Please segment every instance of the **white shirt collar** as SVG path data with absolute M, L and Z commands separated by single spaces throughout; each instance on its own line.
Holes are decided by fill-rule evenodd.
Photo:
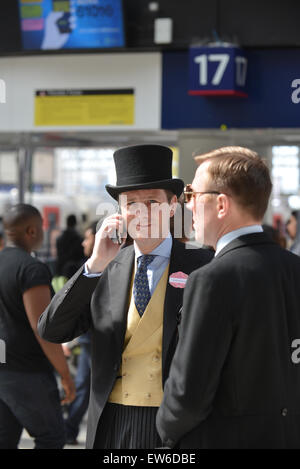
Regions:
M 215 256 L 226 246 L 232 241 L 240 236 L 255 233 L 263 232 L 263 229 L 261 225 L 253 225 L 249 226 L 243 227 L 233 231 L 227 233 L 220 238 L 217 243 L 216 248 Z

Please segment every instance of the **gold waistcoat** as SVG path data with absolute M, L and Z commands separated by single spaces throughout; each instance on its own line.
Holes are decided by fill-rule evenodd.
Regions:
M 109 402 L 126 405 L 156 407 L 160 406 L 163 394 L 162 385 L 162 342 L 164 302 L 169 270 L 169 264 L 165 270 L 141 318 L 135 306 L 131 287 L 131 295 L 127 321 L 127 327 L 121 365 L 119 374 L 109 398 Z

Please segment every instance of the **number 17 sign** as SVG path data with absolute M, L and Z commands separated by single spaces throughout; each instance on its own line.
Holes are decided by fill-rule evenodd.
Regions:
M 247 59 L 242 49 L 235 47 L 191 47 L 189 53 L 189 95 L 208 95 L 215 96 L 222 95 L 247 97 L 245 90 L 247 71 Z

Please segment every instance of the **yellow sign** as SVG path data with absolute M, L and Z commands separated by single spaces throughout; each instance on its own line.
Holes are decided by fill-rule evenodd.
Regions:
M 45 90 L 36 92 L 35 101 L 35 126 L 92 126 L 97 125 L 101 126 L 130 125 L 134 125 L 134 114 L 135 102 L 133 89 L 121 90 Z

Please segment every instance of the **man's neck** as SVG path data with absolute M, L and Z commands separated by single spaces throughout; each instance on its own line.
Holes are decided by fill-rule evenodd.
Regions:
M 220 237 L 219 237 L 215 247 L 216 255 L 221 250 L 228 244 L 237 237 L 241 236 L 242 235 L 254 233 L 263 231 L 262 227 L 260 222 L 255 222 L 246 225 L 244 224 L 228 231 L 225 233 Z
M 151 238 L 147 239 L 138 239 L 133 241 L 137 244 L 137 245 L 141 253 L 145 255 L 150 253 L 162 243 L 166 238 L 156 238 L 154 239 Z
M 249 220 L 247 221 L 239 223 L 231 224 L 230 224 L 222 228 L 218 234 L 215 245 L 223 236 L 224 236 L 227 234 L 240 229 L 243 228 L 255 225 L 261 225 L 262 221 L 253 220 Z

